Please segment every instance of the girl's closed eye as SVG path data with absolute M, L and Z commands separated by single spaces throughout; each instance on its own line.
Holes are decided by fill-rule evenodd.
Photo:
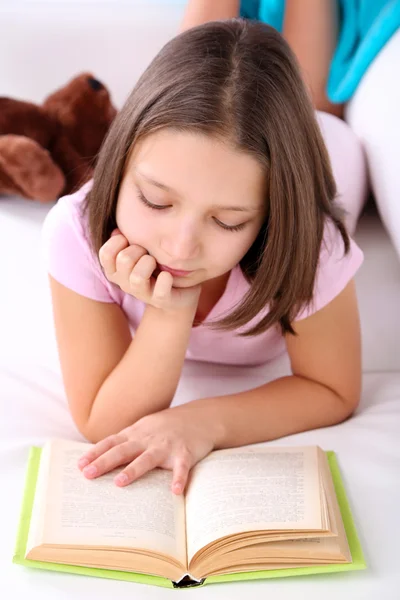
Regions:
M 142 192 L 138 188 L 138 196 L 142 203 L 149 208 L 153 210 L 164 210 L 171 207 L 170 205 L 159 205 L 149 202 Z M 230 226 L 222 222 L 218 218 L 213 217 L 216 224 L 221 228 L 227 231 L 240 231 L 245 227 L 247 223 L 243 223 L 236 225 Z
M 148 207 L 155 210 L 163 210 L 167 208 L 171 205 L 159 205 L 151 203 L 150 203 L 140 190 L 139 189 L 137 190 L 139 198 L 142 202 L 144 204 Z
M 246 225 L 248 223 L 242 223 L 237 225 L 231 226 L 229 226 L 225 224 L 218 220 L 219 219 L 214 218 L 214 220 L 221 228 L 226 230 L 229 231 L 239 231 L 243 229 Z

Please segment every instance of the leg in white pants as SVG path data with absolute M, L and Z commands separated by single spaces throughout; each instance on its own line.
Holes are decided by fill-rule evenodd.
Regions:
M 355 134 L 346 123 L 337 117 L 327 113 L 317 112 L 317 117 L 329 155 L 338 193 L 337 203 L 343 207 L 346 213 L 345 222 L 349 234 L 353 235 L 356 228 L 357 222 L 365 203 L 368 191 L 367 168 L 365 157 L 360 141 Z
M 353 97 L 346 107 L 345 118 L 362 143 L 366 154 L 371 186 L 382 220 L 388 231 L 397 252 L 400 257 L 400 30 L 398 30 L 378 55 L 364 76 Z

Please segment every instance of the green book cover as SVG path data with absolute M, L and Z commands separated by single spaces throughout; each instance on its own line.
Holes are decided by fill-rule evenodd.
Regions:
M 171 588 L 178 587 L 169 579 L 138 573 L 61 564 L 28 560 L 25 557 L 31 517 L 41 454 L 41 448 L 31 447 L 29 456 L 25 488 L 13 562 L 24 566 L 49 570 L 142 583 Z M 335 453 L 328 450 L 327 456 L 346 533 L 352 557 L 352 563 L 347 564 L 327 565 L 258 571 L 252 571 L 209 577 L 204 580 L 201 585 L 224 582 L 318 574 L 339 572 L 365 569 L 366 565 L 341 477 Z

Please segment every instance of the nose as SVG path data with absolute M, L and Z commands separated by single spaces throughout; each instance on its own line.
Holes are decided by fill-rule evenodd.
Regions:
M 162 239 L 161 245 L 162 249 L 174 263 L 172 266 L 184 268 L 187 266 L 186 262 L 198 257 L 200 245 L 199 242 L 199 236 L 194 227 L 185 223 L 174 229 L 165 233 Z

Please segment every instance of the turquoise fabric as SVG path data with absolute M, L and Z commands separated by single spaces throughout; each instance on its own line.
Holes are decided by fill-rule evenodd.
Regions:
M 400 0 L 337 0 L 339 4 L 340 24 L 338 43 L 331 63 L 327 87 L 328 98 L 335 103 L 346 102 L 351 98 L 368 67 L 390 38 L 400 26 Z M 261 20 L 282 31 L 285 0 L 241 0 L 241 15 L 246 18 Z M 393 72 L 393 76 L 399 76 L 400 69 L 398 65 L 398 70 Z

